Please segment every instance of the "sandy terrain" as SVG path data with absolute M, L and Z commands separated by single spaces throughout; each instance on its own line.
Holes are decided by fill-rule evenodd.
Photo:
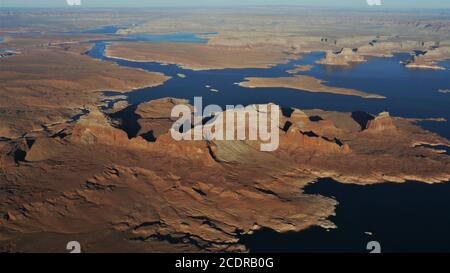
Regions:
M 195 70 L 221 69 L 228 68 L 267 68 L 277 64 L 287 62 L 289 58 L 295 58 L 296 56 L 288 55 L 271 47 L 235 47 L 221 46 L 193 43 L 152 43 L 141 42 L 137 43 L 115 43 L 107 47 L 106 55 L 111 57 L 136 61 L 143 61 L 176 64 L 184 68 Z
M 16 138 L 31 130 L 42 130 L 44 125 L 61 122 L 80 112 L 80 108 L 90 104 L 98 104 L 101 96 L 101 91 L 115 91 L 126 92 L 136 88 L 159 85 L 169 78 L 158 73 L 151 73 L 144 71 L 120 67 L 114 64 L 95 60 L 83 53 L 90 49 L 90 45 L 70 45 L 39 47 L 27 47 L 20 50 L 20 54 L 4 58 L 0 62 L 0 108 L 1 112 L 0 119 L 0 137 L 7 138 Z
M 450 181 L 450 158 L 440 150 L 426 147 L 421 144 L 450 146 L 450 141 L 416 125 L 417 120 L 394 117 L 385 112 L 375 115 L 362 112 L 345 113 L 320 110 L 284 109 L 280 114 L 280 148 L 272 153 L 260 152 L 259 141 L 174 141 L 168 132 L 174 119 L 169 115 L 173 105 L 188 101 L 166 98 L 136 105 L 120 102 L 106 113 L 99 111 L 103 90 L 125 92 L 136 88 L 163 84 L 169 78 L 163 75 L 95 60 L 85 54 L 91 45 L 73 43 L 103 35 L 45 35 L 41 36 L 23 35 L 8 38 L 1 48 L 14 47 L 21 53 L 0 59 L 0 252 L 66 252 L 65 243 L 74 240 L 81 241 L 84 252 L 204 252 L 219 251 L 242 252 L 249 251 L 239 241 L 240 236 L 265 227 L 280 233 L 301 231 L 317 225 L 329 230 L 337 227 L 329 220 L 336 212 L 337 200 L 323 196 L 306 194 L 303 189 L 318 178 L 329 177 L 343 183 L 370 184 L 388 182 L 418 181 L 428 183 L 440 183 Z M 450 27 L 448 14 L 422 12 L 416 16 L 401 12 L 387 14 L 349 11 L 316 10 L 312 12 L 299 8 L 251 9 L 243 8 L 238 10 L 209 10 L 195 9 L 122 12 L 107 11 L 75 12 L 36 12 L 0 11 L 1 32 L 43 30 L 60 31 L 111 24 L 130 24 L 119 33 L 212 32 L 208 44 L 172 43 L 113 43 L 106 53 L 118 58 L 176 64 L 191 69 L 206 69 L 268 67 L 299 57 L 301 53 L 315 50 L 350 53 L 350 62 L 366 56 L 389 56 L 396 52 L 429 51 L 425 61 L 438 61 L 449 57 Z M 281 78 L 249 78 L 239 85 L 246 87 L 276 87 L 382 99 L 377 95 L 355 90 L 328 86 L 320 80 L 305 75 Z M 349 58 L 331 55 L 333 63 L 347 63 Z M 297 67 L 296 73 L 308 68 Z M 71 118 L 82 113 L 77 120 Z
M 311 70 L 314 67 L 311 65 L 299 65 L 295 66 L 293 69 L 286 71 L 290 74 L 297 74 L 299 72 L 303 72 Z
M 110 36 L 102 35 L 86 35 L 88 34 L 80 35 L 69 35 L 47 34 L 36 35 L 18 34 L 14 35 L 6 34 L 3 36 L 0 32 L 0 37 L 4 37 L 5 37 L 5 42 L 0 44 L 0 49 L 11 49 L 11 48 L 23 50 L 27 48 L 45 47 L 61 45 L 73 45 L 78 43 L 87 42 L 93 40 L 110 39 Z
M 165 15 L 149 19 L 147 22 L 121 30 L 120 33 L 168 33 L 179 32 L 216 33 L 202 36 L 208 37 L 211 45 L 235 46 L 242 47 L 248 46 L 269 45 L 278 47 L 281 51 L 295 52 L 336 50 L 344 48 L 358 48 L 360 53 L 367 56 L 389 56 L 396 52 L 409 52 L 428 49 L 439 44 L 440 48 L 450 46 L 450 31 L 449 14 L 429 11 L 412 15 L 407 12 L 400 11 L 387 13 L 354 11 L 341 11 L 321 9 L 307 9 L 299 7 L 279 7 L 268 10 L 263 8 L 243 8 L 239 10 L 215 9 L 204 10 L 200 9 L 187 10 L 174 16 Z M 450 58 L 450 54 L 446 53 L 441 59 Z
M 334 87 L 325 85 L 323 81 L 320 80 L 313 77 L 301 75 L 291 77 L 269 78 L 246 78 L 244 82 L 239 83 L 240 86 L 251 88 L 262 88 L 266 87 L 277 88 L 288 88 L 300 90 L 308 92 L 330 93 L 335 94 L 348 95 L 357 96 L 370 99 L 381 99 L 386 98 L 380 95 L 367 93 L 353 89 L 343 88 Z
M 342 182 L 368 184 L 386 181 L 401 182 L 412 180 L 434 183 L 450 179 L 450 159 L 436 150 L 417 146 L 424 143 L 450 145 L 449 141 L 424 130 L 405 119 L 390 117 L 388 113 L 373 116 L 363 113 L 341 113 L 318 110 L 304 111 L 295 108 L 287 115 L 280 115 L 283 127 L 280 131 L 280 149 L 273 153 L 261 152 L 255 148 L 258 143 L 242 141 L 197 141 L 175 142 L 167 131 L 167 122 L 170 118 L 171 105 L 179 101 L 172 99 L 161 99 L 141 106 L 137 111 L 142 130 L 130 139 L 126 132 L 111 125 L 111 120 L 94 108 L 78 121 L 51 126 L 45 131 L 29 133 L 22 139 L 1 142 L 2 156 L 0 160 L 2 186 L 0 208 L 3 216 L 0 220 L 0 248 L 4 251 L 42 251 L 65 252 L 61 245 L 70 240 L 80 240 L 85 252 L 112 251 L 119 249 L 123 251 L 171 252 L 192 251 L 247 251 L 239 242 L 239 234 L 246 234 L 263 227 L 272 229 L 278 232 L 301 231 L 315 224 L 329 229 L 336 227 L 327 218 L 335 213 L 336 201 L 322 196 L 303 194 L 302 187 L 320 177 L 331 177 Z M 156 139 L 149 141 L 143 138 L 147 131 L 157 132 Z M 311 116 L 322 118 L 311 121 Z

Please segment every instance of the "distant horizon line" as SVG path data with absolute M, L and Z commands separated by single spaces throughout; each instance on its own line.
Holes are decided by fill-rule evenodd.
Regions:
M 374 7 L 370 6 L 364 7 L 366 6 L 349 7 L 337 6 L 293 5 L 281 5 L 268 4 L 264 5 L 211 5 L 202 6 L 192 5 L 185 5 L 161 6 L 157 5 L 153 6 L 132 7 L 120 6 L 109 7 L 105 6 L 52 6 L 44 7 L 32 6 L 28 7 L 20 6 L 4 6 L 0 7 L 0 13 L 2 9 L 41 9 L 39 10 L 48 9 L 67 9 L 76 10 L 99 9 L 143 9 L 141 8 L 150 9 L 154 8 L 163 9 L 181 9 L 185 8 L 200 9 L 222 9 L 245 8 L 290 8 L 326 9 L 331 10 L 354 10 L 377 11 L 402 10 L 409 11 L 428 10 L 445 11 L 450 11 L 450 6 L 445 8 L 440 7 L 388 7 L 384 5 Z

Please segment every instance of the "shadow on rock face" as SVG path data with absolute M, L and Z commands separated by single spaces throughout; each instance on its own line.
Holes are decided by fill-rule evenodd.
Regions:
M 156 138 L 153 131 L 150 131 L 141 135 L 140 136 L 146 140 L 150 142 L 155 142 L 156 140 Z
M 355 111 L 354 113 L 353 111 L 351 117 L 361 126 L 361 130 L 363 130 L 366 128 L 369 121 L 374 119 L 375 118 L 371 115 L 365 112 L 361 111 Z
M 134 112 L 137 110 L 137 105 L 132 105 L 122 110 L 115 113 L 109 115 L 111 119 L 118 120 L 119 124 L 118 128 L 126 132 L 128 136 L 129 139 L 135 138 L 138 134 L 141 128 L 141 127 L 138 122 L 140 116 Z

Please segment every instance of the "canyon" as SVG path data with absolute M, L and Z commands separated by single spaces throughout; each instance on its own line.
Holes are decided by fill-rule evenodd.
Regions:
M 30 133 L 18 140 L 2 141 L 2 199 L 1 210 L 5 213 L 0 222 L 1 245 L 4 251 L 61 251 L 58 241 L 74 238 L 84 241 L 86 252 L 108 251 L 107 245 L 113 245 L 124 251 L 246 251 L 245 247 L 239 244 L 239 235 L 250 233 L 263 227 L 281 232 L 300 231 L 314 225 L 330 228 L 336 228 L 327 218 L 335 213 L 336 200 L 302 193 L 302 188 L 320 177 L 331 177 L 341 182 L 368 184 L 386 181 L 401 182 L 412 180 L 433 183 L 450 180 L 450 159 L 431 148 L 416 147 L 417 142 L 450 146 L 449 140 L 423 130 L 406 119 L 391 117 L 385 112 L 376 117 L 363 113 L 339 113 L 316 110 L 285 109 L 281 112 L 280 149 L 273 153 L 262 152 L 255 148 L 257 143 L 250 141 L 174 141 L 167 130 L 172 103 L 187 103 L 168 98 L 142 104 L 136 111 L 139 123 L 145 128 L 130 139 L 126 131 L 117 128 L 117 121 L 93 108 L 78 120 L 50 126 L 44 131 Z M 156 132 L 153 140 L 147 140 L 142 136 L 149 130 Z
M 405 67 L 436 65 L 450 58 L 450 25 L 446 14 L 425 12 L 413 17 L 406 13 L 378 14 L 352 11 L 344 19 L 327 10 L 308 11 L 300 8 L 253 9 L 245 8 L 239 10 L 203 9 L 118 12 L 93 10 L 85 13 L 66 11 L 1 11 L 0 50 L 14 50 L 14 55 L 1 53 L 0 72 L 0 252 L 66 252 L 65 246 L 68 241 L 79 240 L 85 252 L 245 252 L 252 251 L 240 239 L 266 229 L 281 234 L 302 232 L 319 227 L 324 230 L 341 229 L 334 221 L 340 201 L 334 197 L 308 193 L 305 188 L 324 178 L 331 178 L 342 185 L 422 182 L 430 184 L 448 183 L 450 179 L 450 159 L 447 153 L 450 142 L 445 132 L 431 129 L 447 127 L 445 102 L 435 87 L 426 100 L 416 94 L 427 93 L 426 78 L 418 91 L 405 85 L 379 86 L 370 93 L 360 90 L 357 84 L 324 80 L 330 74 L 341 73 L 355 65 L 372 65 L 371 58 L 390 58 L 399 53 L 414 55 L 418 51 L 426 53 Z M 259 140 L 221 140 L 175 141 L 169 133 L 174 122 L 171 111 L 175 105 L 185 105 L 194 111 L 189 99 L 196 94 L 218 101 L 240 99 L 244 105 L 255 105 L 261 95 L 266 106 L 278 95 L 285 103 L 279 113 L 279 148 L 272 152 L 261 152 Z M 132 34 L 192 33 L 207 42 L 139 41 Z M 302 64 L 301 60 L 316 52 L 325 52 L 317 62 Z M 428 103 L 436 109 L 430 117 L 419 111 Z M 414 69 L 400 75 L 411 73 L 413 78 L 400 78 L 399 83 L 419 78 Z M 186 84 L 192 79 L 203 89 L 191 91 Z M 378 79 L 366 78 L 374 85 L 387 79 L 382 74 Z M 349 111 L 331 110 L 335 105 L 349 107 Z M 309 75 L 323 68 L 322 78 Z M 110 33 L 102 30 L 109 24 L 114 26 Z M 222 126 L 219 118 L 208 125 Z M 446 93 L 445 78 L 439 92 Z M 279 92 L 272 96 L 262 97 L 265 92 Z M 166 95 L 168 91 L 180 92 L 173 96 Z M 310 107 L 293 107 L 304 103 Z M 441 79 L 442 73 L 430 79 Z M 105 52 L 98 53 L 104 44 Z

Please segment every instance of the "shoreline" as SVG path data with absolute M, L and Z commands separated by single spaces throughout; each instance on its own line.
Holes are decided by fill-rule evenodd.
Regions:
M 268 78 L 248 77 L 244 79 L 245 81 L 238 83 L 239 86 L 249 88 L 287 88 L 294 89 L 307 92 L 320 93 L 327 93 L 343 95 L 349 95 L 356 96 L 368 99 L 386 99 L 386 97 L 381 95 L 368 93 L 361 91 L 353 89 L 343 88 L 328 86 L 324 84 L 325 82 L 319 79 L 310 76 L 298 75 L 293 77 Z
M 257 67 L 215 67 L 209 66 L 211 67 L 205 66 L 193 66 L 184 64 L 180 64 L 175 62 L 166 62 L 154 60 L 138 60 L 130 58 L 121 57 L 113 56 L 107 51 L 109 50 L 105 50 L 105 52 L 104 56 L 111 59 L 123 60 L 126 61 L 142 63 L 156 63 L 162 65 L 174 65 L 181 69 L 195 71 L 221 70 L 228 69 L 269 69 L 274 67 L 277 65 L 281 64 L 285 64 L 288 62 L 280 63 L 275 63 Z
M 446 68 L 438 65 L 434 65 L 432 64 L 428 65 L 410 64 L 406 64 L 405 67 L 411 69 L 421 69 L 438 70 L 447 70 Z
M 120 47 L 125 47 L 132 51 L 134 46 L 139 47 L 146 42 L 135 42 L 130 44 L 110 44 L 105 47 L 104 56 L 109 58 L 142 63 L 152 62 L 166 65 L 171 64 L 183 69 L 195 71 L 220 70 L 227 69 L 268 69 L 281 64 L 286 64 L 301 57 L 299 54 L 295 55 L 289 55 L 283 52 L 276 51 L 271 48 L 263 47 L 254 49 L 241 47 L 228 47 L 205 44 L 187 43 L 183 45 L 170 42 L 166 43 L 168 48 L 160 48 L 161 44 L 147 43 L 156 48 L 143 48 L 144 52 L 142 52 L 139 58 L 130 56 L 124 56 Z M 192 57 L 184 57 L 183 52 L 188 53 L 193 50 Z M 145 50 L 150 50 L 147 54 L 153 55 L 147 57 Z M 166 52 L 169 51 L 177 52 L 173 55 Z M 110 48 L 117 45 L 120 49 Z

